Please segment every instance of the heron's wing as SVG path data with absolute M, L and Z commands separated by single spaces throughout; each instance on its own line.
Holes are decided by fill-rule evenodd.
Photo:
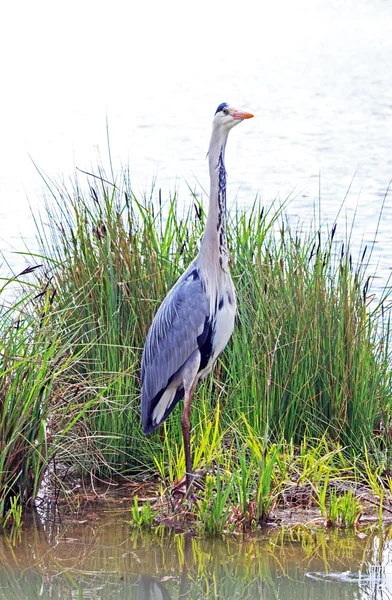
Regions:
M 163 302 L 155 316 L 147 337 L 143 354 L 141 375 L 142 379 L 142 404 L 141 402 L 143 424 L 147 423 L 154 408 L 154 400 L 159 393 L 166 388 L 170 380 L 180 368 L 200 345 L 206 329 L 209 313 L 209 303 L 197 269 L 194 269 L 184 277 L 180 278 Z

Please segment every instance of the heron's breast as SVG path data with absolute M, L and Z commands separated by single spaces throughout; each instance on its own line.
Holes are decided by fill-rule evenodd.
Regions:
M 227 344 L 233 332 L 234 328 L 236 309 L 236 303 L 234 286 L 220 295 L 215 305 L 216 309 L 209 323 L 209 329 L 208 334 L 202 347 L 200 347 L 201 361 L 199 375 L 199 379 L 206 377 L 211 370 L 216 360 Z

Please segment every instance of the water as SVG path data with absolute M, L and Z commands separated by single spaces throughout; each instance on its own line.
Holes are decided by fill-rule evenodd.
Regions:
M 392 528 L 372 533 L 370 529 L 352 533 L 305 530 L 283 534 L 280 529 L 268 528 L 251 535 L 229 536 L 224 539 L 205 539 L 162 531 L 140 535 L 129 527 L 129 511 L 103 510 L 90 511 L 64 522 L 35 518 L 35 522 L 25 524 L 22 535 L 0 535 L 0 599 L 104 599 L 108 598 L 148 600 L 187 598 L 200 600 L 204 598 L 276 600 L 361 599 L 384 600 L 392 597 Z
M 6 4 L 3 22 L 18 23 L 18 40 L 12 27 L 5 27 L 0 42 L 4 57 L 3 78 L 8 90 L 2 95 L 0 111 L 0 249 L 13 270 L 23 269 L 25 258 L 12 252 L 24 250 L 23 238 L 29 248 L 35 249 L 34 228 L 28 204 L 36 211 L 40 207 L 44 187 L 29 156 L 52 178 L 70 180 L 76 167 L 89 171 L 99 159 L 107 165 L 106 120 L 107 116 L 114 170 L 128 164 L 136 194 L 148 193 L 155 177 L 164 197 L 179 188 L 181 201 L 188 201 L 187 182 L 205 199 L 208 182 L 206 155 L 212 116 L 217 105 L 225 100 L 251 110 L 257 116 L 231 133 L 228 149 L 229 205 L 249 206 L 257 193 L 267 207 L 275 197 L 293 197 L 288 210 L 293 219 L 313 216 L 315 202 L 321 193 L 320 219 L 332 224 L 353 178 L 351 188 L 339 220 L 337 236 L 345 237 L 346 212 L 349 223 L 359 203 L 353 241 L 355 247 L 372 242 L 384 195 L 392 175 L 392 4 L 386 0 L 301 0 L 251 1 L 242 6 L 231 0 L 213 3 L 202 0 L 189 7 L 178 0 L 135 3 L 118 2 L 109 7 L 87 0 L 82 3 L 72 0 L 60 6 L 45 0 L 36 3 Z M 389 222 L 392 215 L 392 194 L 388 194 L 372 264 L 385 283 L 392 260 Z

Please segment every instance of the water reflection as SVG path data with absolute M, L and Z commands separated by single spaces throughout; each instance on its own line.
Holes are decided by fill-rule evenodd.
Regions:
M 42 522 L 36 519 L 18 535 L 0 535 L 0 599 L 47 598 L 55 599 L 66 598 L 110 598 L 148 600 L 168 600 L 209 598 L 278 600 L 358 599 L 392 599 L 392 528 L 374 532 L 369 529 L 354 533 L 299 530 L 289 532 L 268 530 L 249 535 L 210 540 L 172 533 L 162 529 L 142 535 L 130 529 L 127 512 L 103 513 L 97 512 L 68 523 Z
M 137 600 L 170 600 L 170 596 L 166 588 L 155 578 L 148 575 L 141 575 L 138 586 L 136 596 Z

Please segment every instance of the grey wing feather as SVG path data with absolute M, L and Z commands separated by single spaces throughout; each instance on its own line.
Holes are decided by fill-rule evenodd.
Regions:
M 175 374 L 191 355 L 198 346 L 198 337 L 203 331 L 209 312 L 209 303 L 201 279 L 183 275 L 177 282 L 164 300 L 155 316 L 147 337 L 143 353 L 141 374 L 142 380 L 142 415 L 150 414 L 151 402 L 157 393 L 167 386 L 170 378 Z

